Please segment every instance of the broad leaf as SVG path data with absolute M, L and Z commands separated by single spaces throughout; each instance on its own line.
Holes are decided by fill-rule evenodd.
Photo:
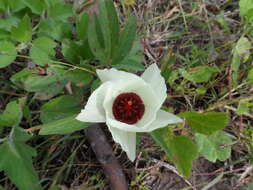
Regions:
M 167 157 L 174 163 L 181 174 L 187 177 L 189 177 L 191 168 L 192 168 L 192 161 L 196 159 L 198 154 L 197 147 L 197 146 L 189 137 L 183 136 L 174 136 L 169 128 L 163 128 L 154 131 L 150 133 L 156 142 L 158 144 L 162 147 L 165 152 Z
M 19 1 L 8 1 L 8 4 L 12 12 L 17 12 L 26 7 L 24 3 L 22 1 L 18 0 Z
M 228 122 L 228 116 L 226 113 L 214 112 L 205 113 L 191 112 L 186 112 L 178 114 L 182 117 L 185 118 L 187 123 L 193 130 L 195 132 L 207 135 L 210 135 L 216 132 L 225 128 Z
M 24 86 L 27 91 L 30 92 L 39 92 L 46 91 L 50 88 L 51 88 L 56 84 L 54 83 L 58 83 L 59 86 L 61 86 L 60 81 L 61 83 L 62 79 L 57 77 L 58 76 L 52 75 L 45 76 L 35 75 L 30 75 L 24 82 Z
M 15 59 L 17 55 L 17 52 L 15 47 L 13 43 L 8 41 L 0 41 L 0 68 L 6 67 L 7 66 L 11 64 Z
M 14 131 L 9 138 L 9 140 L 5 141 L 4 144 L 0 145 L 0 171 L 4 171 L 11 180 L 17 187 L 20 190 L 43 190 L 39 183 L 38 177 L 33 167 L 32 162 L 32 157 L 36 157 L 36 151 L 31 147 L 23 143 L 30 138 L 26 133 L 19 128 L 15 128 Z
M 42 37 L 38 38 L 33 41 L 33 45 L 31 49 L 30 50 L 30 55 L 33 61 L 37 64 L 41 66 L 45 66 L 45 65 L 50 63 L 51 59 L 51 58 L 55 56 L 55 52 L 54 48 L 56 47 L 56 43 L 52 40 L 46 37 Z
M 192 161 L 196 159 L 198 155 L 198 151 L 197 146 L 189 137 L 185 136 L 176 136 L 170 141 L 169 146 L 170 150 L 172 153 L 172 161 L 176 164 L 178 171 L 184 175 L 184 176 L 189 177 L 192 166 Z
M 48 18 L 49 19 L 45 19 L 41 20 L 41 21 L 38 28 L 38 34 L 44 36 L 48 36 L 55 40 L 61 41 L 65 38 L 66 38 L 70 39 L 72 35 L 71 31 L 72 29 L 70 24 L 68 23 L 63 22 L 59 21 L 56 21 L 52 19 Z
M 32 10 L 32 12 L 38 15 L 40 15 L 42 12 L 45 6 L 44 3 L 44 1 L 40 0 L 35 0 L 37 1 L 33 0 L 21 0 L 24 4 Z
M 173 137 L 173 134 L 169 127 L 165 127 L 163 128 L 162 128 L 155 130 L 151 132 L 150 133 L 150 134 L 152 137 L 156 142 L 165 152 L 167 157 L 171 160 L 172 160 L 172 153 L 169 146 L 170 141 Z
M 240 14 L 241 16 L 246 18 L 249 21 L 253 21 L 253 0 L 240 0 L 239 2 L 240 10 Z
M 24 83 L 26 79 L 30 76 L 34 76 L 33 75 L 39 71 L 35 69 L 31 69 L 25 68 L 24 69 L 20 71 L 13 75 L 12 76 L 10 79 L 14 84 L 20 87 L 24 87 Z
M 188 72 L 183 69 L 180 69 L 181 75 L 186 79 L 190 81 L 200 83 L 204 82 L 208 82 L 210 78 L 211 78 L 213 74 L 217 72 L 217 69 L 213 67 L 208 66 L 204 66 L 202 67 L 198 67 L 194 68 Z
M 238 84 L 237 83 L 237 78 L 239 67 L 241 63 L 244 63 L 249 59 L 250 55 L 250 50 L 252 47 L 251 43 L 247 38 L 243 37 L 241 37 L 236 44 L 236 45 L 233 50 L 233 55 L 231 67 L 233 72 L 233 76 L 232 74 L 234 85 Z
M 77 86 L 81 87 L 88 84 L 92 81 L 93 78 L 92 74 L 86 72 L 81 70 L 70 70 L 65 72 L 66 78 L 69 81 L 77 85 Z
M 4 19 L 0 19 L 0 29 L 3 29 L 7 31 L 11 31 L 11 28 L 17 24 L 19 20 L 20 19 L 14 16 L 10 16 L 12 17 L 8 17 Z
M 68 4 L 65 4 L 64 1 L 59 1 L 54 0 L 50 7 L 49 6 L 48 12 L 48 16 L 54 19 L 54 20 L 58 20 L 66 22 L 67 21 L 69 17 L 73 16 L 72 6 Z M 55 3 L 53 2 L 55 1 Z
M 145 70 L 145 68 L 143 64 L 142 63 L 144 57 L 143 52 L 143 50 L 140 44 L 140 41 L 138 40 L 136 40 L 128 56 L 125 57 L 121 62 L 117 63 L 113 63 L 112 67 L 119 69 L 124 69 L 128 70 L 141 71 Z
M 3 113 L 1 114 L 0 115 L 0 126 L 15 126 L 19 124 L 21 120 L 23 114 L 22 113 L 22 109 L 20 105 L 15 101 L 12 101 L 8 103 Z
M 83 122 L 82 122 L 75 119 L 76 115 L 74 116 L 73 116 L 62 119 L 52 122 L 42 125 L 36 126 L 41 129 L 39 134 L 42 135 L 60 134 L 66 134 L 71 133 L 75 131 L 83 129 L 89 126 L 91 124 Z
M 26 43 L 30 41 L 31 41 L 32 37 L 32 27 L 31 25 L 29 16 L 25 15 L 27 16 L 24 16 L 22 20 L 19 23 L 17 27 L 13 27 L 11 31 L 12 33 L 12 37 L 16 40 L 20 42 Z
M 41 111 L 40 118 L 43 123 L 47 123 L 61 119 L 71 116 L 80 112 L 81 106 L 80 107 L 81 103 L 80 98 L 75 96 L 69 95 L 65 95 L 58 97 L 51 100 L 45 104 L 41 107 Z
M 200 134 L 196 134 L 196 140 L 200 154 L 204 156 L 207 159 L 212 162 L 216 162 L 217 160 L 224 161 L 230 157 L 231 153 L 231 147 L 232 139 L 229 137 L 223 132 L 219 132 L 210 136 L 208 136 Z

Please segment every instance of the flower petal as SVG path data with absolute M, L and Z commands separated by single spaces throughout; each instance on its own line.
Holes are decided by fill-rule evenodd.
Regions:
M 160 110 L 157 112 L 157 116 L 156 118 L 149 126 L 145 128 L 147 133 L 148 132 L 149 132 L 154 130 L 160 128 L 164 127 L 169 124 L 173 124 L 182 122 L 184 121 L 180 118 L 176 116 L 175 115 L 162 110 Z
M 120 71 L 116 69 L 112 68 L 113 69 L 106 69 L 100 70 L 96 70 L 98 76 L 102 82 L 110 81 L 123 80 L 127 81 L 128 80 L 142 80 L 141 77 L 138 76 L 134 74 L 122 71 Z
M 157 65 L 155 64 L 153 64 L 149 66 L 142 75 L 141 77 L 151 86 L 155 93 L 157 98 L 159 98 L 160 106 L 158 107 L 162 107 L 161 106 L 165 100 L 167 96 L 167 89 L 164 78 L 161 76 L 160 71 Z
M 76 118 L 78 120 L 85 122 L 105 122 L 105 112 L 103 106 L 103 102 L 106 94 L 108 90 L 111 86 L 111 83 L 109 82 L 103 84 L 93 92 L 89 98 L 87 103 L 85 107 L 81 112 Z
M 119 129 L 112 127 L 108 126 L 114 140 L 116 142 L 120 144 L 122 148 L 127 154 L 128 158 L 133 162 L 136 157 L 136 133 L 134 132 L 129 132 L 123 131 Z

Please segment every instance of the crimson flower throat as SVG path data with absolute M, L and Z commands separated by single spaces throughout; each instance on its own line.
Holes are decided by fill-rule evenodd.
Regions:
M 138 95 L 135 93 L 123 93 L 119 95 L 118 95 L 114 101 L 112 109 L 115 119 L 121 122 L 129 124 L 134 124 L 138 122 L 142 117 L 144 113 L 145 109 L 145 107 L 142 100 L 139 95 Z

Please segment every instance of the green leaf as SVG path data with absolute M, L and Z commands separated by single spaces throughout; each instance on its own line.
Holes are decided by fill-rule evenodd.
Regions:
M 105 64 L 106 62 L 106 56 L 104 50 L 104 43 L 103 39 L 101 25 L 100 27 L 98 19 L 96 15 L 94 15 L 94 16 L 90 22 L 89 24 L 88 31 L 88 42 L 92 52 L 94 55 L 96 59 L 97 59 L 102 62 L 101 63 Z
M 16 141 L 14 142 L 25 142 L 31 138 L 32 136 L 27 133 L 24 129 L 19 127 L 15 127 L 14 130 L 14 136 L 11 137 L 14 139 L 11 139 Z
M 12 12 L 17 12 L 26 7 L 24 3 L 22 1 L 18 0 L 16 1 L 8 1 L 8 4 Z
M 181 75 L 186 79 L 193 82 L 197 82 L 199 83 L 204 82 L 208 82 L 212 75 L 218 71 L 216 68 L 208 66 L 203 66 L 194 68 L 189 72 L 185 71 L 184 69 L 180 69 Z
M 45 91 L 49 88 L 52 88 L 55 83 L 60 83 L 58 82 L 62 81 L 62 80 L 58 78 L 58 77 L 54 75 L 44 76 L 34 75 L 30 75 L 24 82 L 24 86 L 27 91 L 30 92 L 38 92 Z
M 230 144 L 232 143 L 232 139 L 229 137 L 223 132 L 218 132 L 220 133 L 216 133 L 210 136 L 208 136 L 200 134 L 196 134 L 196 140 L 200 154 L 204 156 L 206 159 L 212 162 L 216 162 L 217 160 L 224 161 L 230 157 L 231 153 L 231 148 Z M 225 147 L 222 146 L 226 145 L 225 146 Z
M 163 57 L 161 61 L 161 74 L 164 78 L 166 82 L 169 79 L 172 72 L 172 71 L 173 70 L 168 67 L 176 62 L 176 57 L 172 52 L 170 49 Z
M 182 113 L 179 113 L 180 117 L 184 117 L 186 120 L 186 121 L 193 130 L 195 132 L 207 135 L 210 135 L 216 132 L 225 128 L 228 123 L 228 116 L 226 113 L 214 112 L 205 113 L 191 112 L 186 112 Z
M 119 31 L 120 29 L 119 22 L 118 18 L 117 13 L 112 0 L 104 0 L 105 4 L 106 11 L 108 19 L 109 31 L 110 29 L 111 49 L 112 50 L 111 53 L 112 53 L 111 55 L 112 57 L 114 53 L 119 40 Z
M 198 151 L 197 146 L 189 137 L 183 136 L 175 136 L 170 142 L 169 144 L 170 150 L 172 153 L 172 158 L 176 165 L 179 172 L 183 174 L 185 177 L 189 177 L 192 166 L 192 161 L 196 159 L 198 155 Z
M 4 19 L 0 19 L 0 29 L 3 29 L 7 31 L 10 31 L 13 26 L 17 25 L 17 24 L 19 20 L 17 17 L 13 16 L 9 17 L 8 17 Z
M 4 12 L 5 11 L 7 6 L 6 5 L 6 1 L 4 0 L 0 0 L 0 12 L 3 11 Z M 0 187 L 1 187 L 1 186 L 0 185 Z
M 48 10 L 48 16 L 54 19 L 54 20 L 58 20 L 66 22 L 69 17 L 73 16 L 72 6 L 64 3 L 64 1 L 55 1 L 55 3 L 52 3 Z
M 68 70 L 70 71 L 66 71 L 66 79 L 72 82 L 78 86 L 81 87 L 88 84 L 92 81 L 93 77 L 93 75 L 84 71 L 80 70 Z
M 38 73 L 38 70 L 34 69 L 24 68 L 24 69 L 18 72 L 13 75 L 12 76 L 10 79 L 14 84 L 20 87 L 23 87 L 24 85 L 25 80 L 30 76 L 32 76 L 36 73 Z
M 252 182 L 248 184 L 247 190 L 252 190 L 253 188 L 253 182 Z
M 247 38 L 243 37 L 241 37 L 236 44 L 236 46 L 234 48 L 232 53 L 233 53 L 232 63 L 231 66 L 233 73 L 232 75 L 234 84 L 235 86 L 237 83 L 237 77 L 239 68 L 241 63 L 244 63 L 249 59 L 250 55 L 251 43 Z
M 169 127 L 166 127 L 162 128 L 155 130 L 151 132 L 150 133 L 150 134 L 152 137 L 156 142 L 165 152 L 167 157 L 172 161 L 173 161 L 172 157 L 172 153 L 170 148 L 169 145 L 170 141 L 173 137 L 173 134 Z
M 248 73 L 248 82 L 252 84 L 253 84 L 253 67 Z
M 33 75 L 28 77 L 24 82 L 24 87 L 27 91 L 32 92 L 36 92 L 34 99 L 35 98 L 41 100 L 47 100 L 51 98 L 61 92 L 66 84 L 66 80 L 64 78 L 60 78 L 54 74 L 46 76 Z
M 0 29 L 0 40 L 9 40 L 10 38 L 10 32 L 6 31 L 2 29 Z
M 83 60 L 85 59 L 85 55 L 84 50 L 85 47 L 82 46 L 83 44 L 73 41 L 69 40 L 64 40 L 63 44 L 62 45 L 62 52 L 65 58 L 72 63 L 76 65 L 80 64 L 81 60 Z
M 198 154 L 197 146 L 189 137 L 183 136 L 173 136 L 173 134 L 169 127 L 165 128 L 162 128 L 154 131 L 150 133 L 158 145 L 160 145 L 165 152 L 167 157 L 175 164 L 180 173 L 187 177 L 190 175 L 190 171 L 192 167 L 192 161 L 196 159 Z
M 113 59 L 113 63 L 116 63 L 122 61 L 130 52 L 133 46 L 136 35 L 136 30 L 137 26 L 136 23 L 136 19 L 133 17 L 129 17 L 127 21 L 123 31 L 121 33 L 119 39 L 119 43 L 118 47 L 114 50 L 115 52 L 115 56 Z
M 48 65 L 51 60 L 51 58 L 55 56 L 55 52 L 54 48 L 56 47 L 56 43 L 52 40 L 49 38 L 45 37 L 42 37 L 38 38 L 33 41 L 33 45 L 31 49 L 30 50 L 30 55 L 33 60 L 37 64 L 41 66 L 45 66 L 47 63 Z
M 233 53 L 232 68 L 233 71 L 237 71 L 239 68 L 240 62 L 236 61 L 236 59 L 242 60 L 243 64 L 244 63 L 248 60 L 250 55 L 251 43 L 247 38 L 243 37 L 241 37 L 236 44 L 235 48 L 233 49 Z
M 236 113 L 240 115 L 245 115 L 249 114 L 250 110 L 250 106 L 251 108 L 253 105 L 253 103 L 245 101 L 241 101 L 240 103 L 239 101 L 238 109 L 237 107 Z
M 78 15 L 77 20 L 76 27 L 77 33 L 77 37 L 79 40 L 83 40 L 87 39 L 88 28 L 89 20 L 89 15 L 87 13 L 83 13 L 80 15 Z
M 17 27 L 13 27 L 11 31 L 12 35 L 12 37 L 16 40 L 20 42 L 26 43 L 30 41 L 31 41 L 32 37 L 32 27 L 31 25 L 29 16 L 25 15 L 21 21 L 19 23 Z
M 240 10 L 240 14 L 241 16 L 246 18 L 249 21 L 253 21 L 253 0 L 240 0 L 239 2 Z
M 44 3 L 43 2 L 45 1 L 39 0 L 34 1 L 36 0 L 21 0 L 26 6 L 30 8 L 33 13 L 39 15 L 41 14 L 45 7 Z
M 47 36 L 53 38 L 54 40 L 61 41 L 65 38 L 66 38 L 70 39 L 72 34 L 71 30 L 72 30 L 71 26 L 69 23 L 65 23 L 60 21 L 56 21 L 52 19 L 43 19 L 42 21 L 41 19 L 38 29 L 38 34 L 42 36 Z
M 137 60 L 132 59 L 128 58 L 130 59 L 126 59 L 118 64 L 113 65 L 114 68 L 119 69 L 131 70 L 136 71 L 144 71 L 145 69 L 144 65 L 139 62 L 135 61 Z
M 145 68 L 143 64 L 140 62 L 142 62 L 144 57 L 142 48 L 139 40 L 136 40 L 134 43 L 133 47 L 130 52 L 129 55 L 124 58 L 121 62 L 117 63 L 113 63 L 112 67 L 119 69 L 124 69 L 128 70 L 141 71 L 145 70 Z
M 17 52 L 15 46 L 12 42 L 6 41 L 0 41 L 0 68 L 6 67 L 7 66 L 11 64 L 15 59 L 17 55 Z
M 76 115 L 74 116 L 73 116 L 62 119 L 52 122 L 42 125 L 36 126 L 41 129 L 39 134 L 42 135 L 60 134 L 66 134 L 71 133 L 75 131 L 83 129 L 89 126 L 91 124 L 83 122 L 82 122 L 75 119 Z
M 45 124 L 50 122 L 68 117 L 78 113 L 81 109 L 81 103 L 80 98 L 75 96 L 69 95 L 64 95 L 59 97 L 58 97 L 51 100 L 45 104 L 41 107 L 41 112 L 40 117 L 41 121 Z
M 3 113 L 1 114 L 0 115 L 0 126 L 17 126 L 20 122 L 22 118 L 22 109 L 20 105 L 15 101 L 13 101 L 8 103 Z
M 42 188 L 39 183 L 38 177 L 32 165 L 32 157 L 36 157 L 36 152 L 34 149 L 22 142 L 17 142 L 9 140 L 10 141 L 6 142 L 0 146 L 0 155 L 1 153 L 0 162 L 0 171 L 4 171 L 11 180 L 17 187 L 20 190 L 42 190 Z
M 110 13 L 107 12 L 106 5 L 106 1 L 104 0 L 100 0 L 99 3 L 99 9 L 98 22 L 100 26 L 102 29 L 102 36 L 104 43 L 104 53 L 106 57 L 106 59 L 105 64 L 110 59 L 111 55 L 111 50 L 112 52 L 111 45 L 111 34 L 109 22 L 109 17 L 108 17 Z

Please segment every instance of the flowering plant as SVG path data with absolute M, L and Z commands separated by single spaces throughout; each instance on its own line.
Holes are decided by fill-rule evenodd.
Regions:
M 98 76 L 102 82 L 102 85 L 95 90 L 91 95 L 85 107 L 75 119 L 85 122 L 93 122 L 98 123 L 105 122 L 112 135 L 113 139 L 120 144 L 123 150 L 126 151 L 127 155 L 132 162 L 136 156 L 136 132 L 150 132 L 154 130 L 165 126 L 171 124 L 182 122 L 182 120 L 176 116 L 160 109 L 167 96 L 167 90 L 164 78 L 161 76 L 160 71 L 156 64 L 151 64 L 140 77 L 134 74 L 113 69 L 96 70 Z

